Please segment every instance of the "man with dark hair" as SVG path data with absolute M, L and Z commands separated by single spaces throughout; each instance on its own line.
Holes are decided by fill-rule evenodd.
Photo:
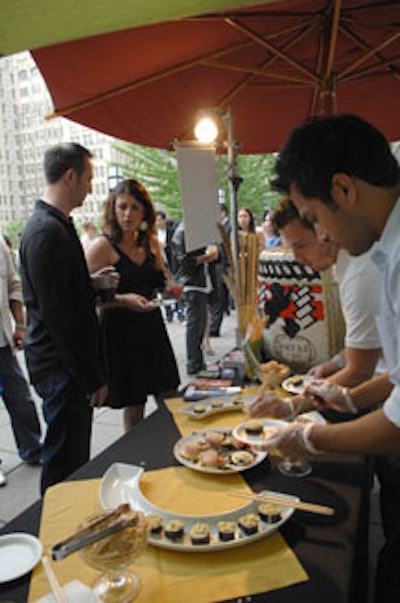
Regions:
M 348 391 L 329 384 L 329 388 L 310 385 L 307 394 L 323 396 L 326 402 L 339 408 L 352 404 L 355 408 L 370 405 L 385 399 L 383 407 L 355 421 L 337 425 L 290 426 L 268 442 L 286 456 L 295 456 L 307 452 L 337 451 L 387 455 L 400 454 L 400 236 L 400 168 L 384 135 L 370 124 L 355 115 L 336 115 L 325 118 L 316 118 L 308 121 L 293 130 L 280 153 L 275 167 L 276 173 L 274 188 L 291 196 L 301 216 L 318 225 L 319 229 L 353 255 L 362 255 L 377 241 L 372 257 L 382 275 L 383 283 L 378 325 L 389 376 L 378 377 Z M 400 472 L 398 467 L 385 472 L 385 478 L 382 484 L 382 516 L 387 543 L 380 557 L 377 580 L 377 602 L 400 601 L 399 559 L 400 555 L 400 526 L 398 518 Z M 386 477 L 392 477 L 392 484 L 387 484 Z M 391 459 L 382 457 L 383 464 Z
M 98 349 L 98 327 L 95 309 L 95 297 L 80 241 L 69 213 L 81 205 L 91 189 L 93 170 L 91 152 L 75 143 L 64 143 L 46 150 L 44 163 L 46 186 L 43 199 L 38 201 L 23 233 L 20 250 L 22 283 L 28 318 L 25 340 L 25 350 L 31 382 L 43 400 L 43 409 L 47 427 L 43 453 L 43 467 L 41 481 L 41 493 L 49 486 L 62 480 L 89 459 L 92 412 L 91 405 L 101 404 L 107 394 L 99 364 Z
M 295 259 L 299 262 L 307 265 L 320 272 L 332 267 L 339 286 L 339 294 L 346 327 L 345 348 L 326 362 L 312 368 L 309 372 L 316 377 L 329 377 L 329 381 L 348 387 L 352 387 L 361 383 L 373 375 L 377 363 L 381 356 L 381 345 L 375 319 L 378 312 L 381 286 L 380 274 L 370 257 L 370 252 L 358 257 L 352 257 L 344 250 L 340 250 L 336 243 L 318 237 L 311 222 L 301 218 L 291 198 L 284 198 L 274 214 L 273 220 L 276 227 L 280 232 L 286 245 L 291 248 Z M 304 404 L 304 397 L 300 395 L 290 400 L 269 394 L 250 407 L 250 414 L 268 416 L 284 416 L 301 406 L 305 411 L 310 408 Z M 330 420 L 342 420 L 356 417 L 347 413 L 338 413 L 330 409 L 325 412 Z

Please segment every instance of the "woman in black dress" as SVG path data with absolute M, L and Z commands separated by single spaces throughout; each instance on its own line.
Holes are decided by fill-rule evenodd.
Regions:
M 136 293 L 148 299 L 149 303 L 141 312 L 135 312 L 125 307 L 111 306 L 102 310 L 101 319 L 102 346 L 104 366 L 109 392 L 106 404 L 114 408 L 124 408 L 124 424 L 126 432 L 142 419 L 148 394 L 153 394 L 157 402 L 161 402 L 167 395 L 174 395 L 180 382 L 176 361 L 160 309 L 151 303 L 158 291 L 164 290 L 168 274 L 162 256 L 155 228 L 155 213 L 149 194 L 140 182 L 130 179 L 121 182 L 107 200 L 105 208 L 103 234 L 94 241 L 86 254 L 90 273 L 111 265 L 120 273 L 120 280 L 117 292 L 121 294 Z

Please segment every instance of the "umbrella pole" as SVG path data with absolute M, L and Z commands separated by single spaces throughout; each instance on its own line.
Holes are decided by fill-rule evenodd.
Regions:
M 237 217 L 238 209 L 238 193 L 239 187 L 243 180 L 239 175 L 237 170 L 236 153 L 237 144 L 234 138 L 233 129 L 233 116 L 231 108 L 228 107 L 225 115 L 227 132 L 228 174 L 229 185 L 231 218 L 232 232 L 232 252 L 233 264 L 232 268 L 237 291 L 238 279 L 238 266 L 239 250 Z M 241 335 L 238 322 L 236 333 L 236 338 L 238 347 L 241 342 Z M 237 316 L 239 322 L 239 312 L 237 307 Z M 237 304 L 239 302 L 237 297 Z

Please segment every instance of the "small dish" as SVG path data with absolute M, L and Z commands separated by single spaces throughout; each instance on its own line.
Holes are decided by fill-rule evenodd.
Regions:
M 250 446 L 240 448 L 236 448 L 230 451 L 222 451 L 222 447 L 212 447 L 217 453 L 227 459 L 232 453 L 244 451 L 252 455 L 253 460 L 245 464 L 235 464 L 229 459 L 226 465 L 222 467 L 203 464 L 197 460 L 188 458 L 184 455 L 183 451 L 187 444 L 191 445 L 204 440 L 205 435 L 217 433 L 230 437 L 234 434 L 231 429 L 215 428 L 211 429 L 203 430 L 182 438 L 175 444 L 173 452 L 176 459 L 183 465 L 196 471 L 207 473 L 223 475 L 245 471 L 257 465 L 263 461 L 268 454 L 263 451 L 252 451 Z
M 181 409 L 180 413 L 186 415 L 195 420 L 203 420 L 214 415 L 226 412 L 241 411 L 246 403 L 253 400 L 255 396 L 245 395 L 239 395 L 235 396 L 217 397 L 199 401 L 200 402 L 188 404 L 185 408 Z
M 273 435 L 273 433 L 285 427 L 287 427 L 288 423 L 282 420 L 261 418 L 256 420 L 262 424 L 262 432 L 259 434 L 251 434 L 247 432 L 247 426 L 250 421 L 250 419 L 233 428 L 233 436 L 240 441 L 252 446 L 262 444 Z
M 297 374 L 289 377 L 282 382 L 281 387 L 289 393 L 297 395 L 302 393 L 306 385 L 315 379 L 315 378 L 310 375 L 305 374 L 301 375 Z
M 103 510 L 112 509 L 123 503 L 132 503 L 134 493 L 138 491 L 138 485 L 140 477 L 144 470 L 142 467 L 121 463 L 114 463 L 108 468 L 101 481 L 100 488 L 100 500 Z
M 25 533 L 12 533 L 0 537 L 0 584 L 11 581 L 23 576 L 32 570 L 41 559 L 43 548 L 39 539 L 32 535 Z
M 259 519 L 258 532 L 252 535 L 246 535 L 236 524 L 232 539 L 225 541 L 220 538 L 218 532 L 218 523 L 222 521 L 237 522 L 240 516 L 247 513 L 257 513 L 258 501 L 252 501 L 240 506 L 235 510 L 213 515 L 193 515 L 179 514 L 164 510 L 148 500 L 141 491 L 139 477 L 143 471 L 141 467 L 116 463 L 110 466 L 102 479 L 100 487 L 100 498 L 102 505 L 109 500 L 108 490 L 111 486 L 113 500 L 117 505 L 123 502 L 122 498 L 133 507 L 148 514 L 157 514 L 162 520 L 163 528 L 159 534 L 149 533 L 149 544 L 156 547 L 176 551 L 195 553 L 205 553 L 220 550 L 227 550 L 248 544 L 267 537 L 274 532 L 291 517 L 295 509 L 287 504 L 288 496 L 295 501 L 299 501 L 297 497 L 285 495 L 286 503 L 281 505 L 281 516 L 279 520 L 271 523 Z M 210 543 L 201 545 L 193 544 L 189 536 L 192 526 L 198 522 L 208 522 L 210 529 Z M 184 536 L 176 540 L 167 537 L 164 528 L 170 520 L 180 520 L 184 525 Z M 265 458 L 265 452 L 261 456 Z M 126 501 L 127 495 L 130 500 Z M 128 486 L 127 490 L 123 486 Z

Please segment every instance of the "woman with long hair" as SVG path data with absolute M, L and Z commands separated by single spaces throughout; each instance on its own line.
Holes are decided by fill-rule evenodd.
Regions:
M 168 395 L 175 393 L 180 381 L 175 357 L 160 310 L 150 302 L 165 286 L 168 273 L 163 260 L 155 227 L 155 214 L 151 198 L 143 185 L 133 178 L 121 181 L 105 203 L 103 234 L 94 241 L 86 254 L 90 273 L 111 265 L 121 274 L 117 293 L 136 293 L 148 299 L 150 303 L 144 312 L 135 312 L 124 307 L 105 307 L 102 311 L 101 326 L 104 367 L 109 393 L 106 404 L 114 408 L 124 408 L 124 426 L 127 431 L 142 419 L 147 396 L 152 393 L 159 404 Z

